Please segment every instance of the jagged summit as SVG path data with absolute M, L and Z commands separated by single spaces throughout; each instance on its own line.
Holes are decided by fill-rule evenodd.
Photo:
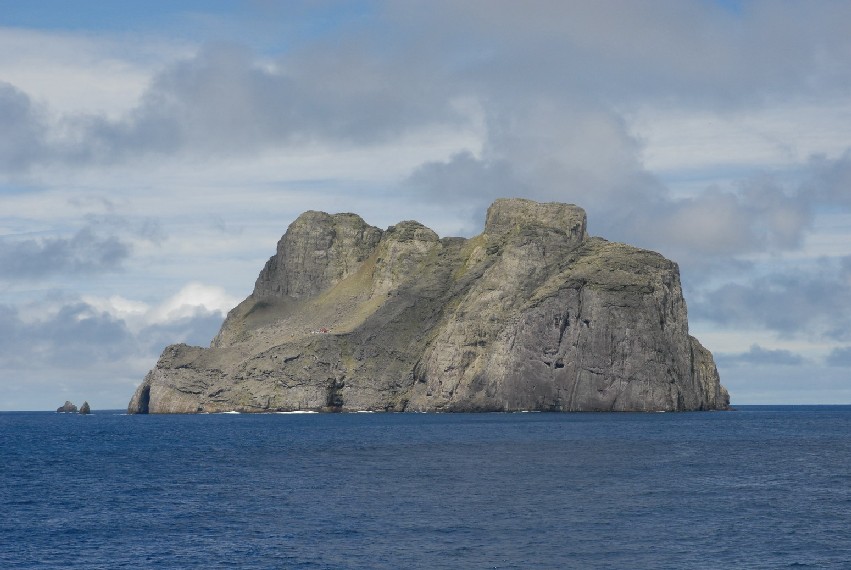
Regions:
M 168 346 L 129 402 L 130 413 L 320 410 L 457 411 L 534 410 L 569 411 L 726 409 L 730 399 L 721 384 L 711 354 L 690 336 L 677 265 L 656 253 L 587 236 L 585 211 L 574 205 L 502 198 L 489 207 L 484 232 L 472 239 L 442 238 L 416 221 L 403 221 L 383 231 L 369 225 L 357 215 L 307 211 L 291 224 L 257 279 L 253 293 L 231 311 L 210 347 Z

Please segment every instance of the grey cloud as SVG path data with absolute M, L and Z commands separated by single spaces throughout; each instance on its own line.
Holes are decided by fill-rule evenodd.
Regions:
M 679 199 L 660 198 L 653 203 L 646 203 L 636 212 L 629 227 L 631 237 L 688 263 L 690 257 L 732 256 L 757 251 L 782 251 L 799 247 L 807 230 L 812 227 L 814 209 L 817 203 L 798 189 L 786 189 L 765 174 L 742 181 L 740 192 L 732 192 L 709 188 L 691 198 Z
M 77 403 L 85 398 L 100 409 L 107 406 L 119 408 L 125 405 L 133 389 L 142 379 L 166 345 L 176 342 L 207 345 L 215 334 L 223 319 L 221 315 L 200 310 L 194 315 L 174 322 L 149 326 L 137 333 L 128 328 L 125 322 L 78 300 L 69 299 L 54 313 L 37 320 L 23 319 L 18 308 L 12 305 L 0 304 L 0 388 L 4 409 L 53 409 L 68 397 Z
M 130 246 L 114 236 L 100 236 L 90 228 L 83 228 L 70 237 L 17 240 L 0 240 L 0 279 L 10 280 L 33 279 L 62 274 L 91 274 L 117 269 L 130 253 Z
M 467 196 L 479 204 L 483 204 L 496 198 L 519 195 L 525 195 L 530 192 L 517 180 L 509 163 L 505 160 L 489 161 L 477 159 L 469 152 L 462 152 L 454 155 L 446 162 L 429 162 L 422 165 L 409 176 L 405 183 L 418 195 L 431 200 L 457 200 L 459 196 Z
M 578 203 L 587 209 L 592 232 L 656 249 L 688 265 L 700 259 L 798 247 L 811 222 L 814 207 L 826 203 L 851 206 L 847 193 L 848 161 L 813 161 L 815 192 L 786 188 L 771 179 L 753 179 L 735 193 L 711 189 L 689 199 L 676 199 L 641 165 L 641 141 L 632 136 L 619 111 L 650 101 L 657 104 L 675 94 L 677 105 L 725 110 L 732 105 L 761 106 L 769 96 L 801 96 L 819 85 L 821 93 L 851 86 L 851 68 L 824 63 L 851 53 L 851 40 L 836 22 L 851 14 L 851 6 L 750 3 L 737 15 L 705 2 L 681 3 L 676 11 L 667 3 L 539 1 L 533 8 L 513 2 L 423 2 L 378 4 L 371 16 L 268 61 L 238 45 L 207 45 L 195 57 L 177 62 L 155 76 L 137 108 L 123 117 L 87 116 L 64 117 L 57 132 L 50 132 L 26 95 L 7 85 L 0 92 L 0 118 L 25 144 L 0 146 L 0 168 L 56 160 L 75 165 L 133 160 L 144 155 L 230 156 L 315 143 L 353 145 L 384 143 L 421 128 L 471 125 L 475 119 L 457 103 L 466 100 L 481 112 L 487 135 L 479 160 L 469 153 L 422 165 L 403 185 L 412 195 L 445 200 L 453 207 L 481 211 L 493 197 L 507 194 Z
M 839 348 L 833 349 L 826 359 L 826 365 L 834 367 L 851 367 L 851 346 Z
M 305 144 L 318 141 L 340 144 L 373 144 L 401 134 L 412 128 L 444 122 L 456 123 L 466 119 L 452 108 L 445 93 L 436 93 L 448 84 L 434 77 L 432 82 L 420 81 L 399 68 L 401 61 L 388 61 L 355 45 L 347 52 L 318 49 L 272 64 L 261 65 L 253 54 L 236 45 L 209 45 L 193 59 L 178 62 L 155 77 L 140 105 L 129 116 L 117 121 L 95 116 L 69 118 L 70 129 L 81 134 L 84 145 L 67 148 L 67 156 L 79 160 L 102 161 L 124 160 L 138 153 L 166 154 L 176 152 L 246 154 L 263 148 Z
M 738 284 L 728 284 L 708 294 L 706 301 L 695 305 L 692 312 L 695 316 L 728 325 L 735 324 L 751 324 L 760 325 L 784 333 L 792 333 L 803 329 L 813 320 L 831 311 L 824 302 L 824 293 L 833 298 L 835 292 L 831 287 L 815 282 L 807 282 L 788 276 L 776 276 L 772 279 L 764 277 L 746 285 Z
M 822 156 L 813 158 L 810 163 L 810 167 L 813 173 L 812 177 L 804 184 L 804 191 L 824 203 L 847 207 L 851 207 L 851 149 L 848 149 L 840 158 L 832 160 Z
M 48 130 L 43 118 L 43 112 L 37 108 L 28 95 L 8 83 L 0 81 L 0 170 L 13 173 L 26 170 L 34 160 L 47 157 L 46 141 Z
M 97 311 L 85 303 L 72 302 L 63 307 L 54 315 L 44 320 L 29 322 L 23 321 L 14 307 L 0 306 L 0 355 L 0 368 L 39 368 L 48 366 L 89 367 L 118 358 L 123 358 L 134 353 L 132 339 L 124 323 Z
M 797 247 L 801 244 L 804 232 L 810 228 L 813 222 L 813 214 L 814 204 L 809 200 L 801 188 L 793 189 L 785 188 L 771 177 L 765 174 L 743 181 L 741 194 L 743 206 L 751 219 L 753 236 L 760 249 L 775 249 L 779 250 Z
M 453 233 L 468 235 L 480 233 L 487 208 L 496 198 L 519 196 L 534 198 L 538 193 L 519 180 L 509 162 L 505 160 L 495 160 L 477 159 L 470 151 L 456 153 L 446 161 L 435 161 L 424 163 L 412 172 L 401 184 L 401 190 L 417 200 L 427 204 L 451 204 L 454 213 L 461 222 L 462 226 L 455 229 Z
M 136 238 L 156 244 L 160 244 L 169 236 L 159 219 L 148 217 L 140 218 L 118 214 L 114 210 L 107 214 L 87 214 L 83 216 L 87 223 L 89 228 L 97 228 L 101 230 L 108 230 L 113 234 Z
M 674 105 L 721 111 L 744 105 L 761 108 L 768 94 L 794 98 L 811 90 L 815 76 L 838 92 L 851 84 L 849 70 L 824 66 L 825 56 L 851 53 L 851 43 L 833 19 L 849 14 L 849 8 L 836 6 L 812 11 L 793 4 L 749 4 L 739 13 L 730 13 L 706 3 L 683 3 L 674 12 L 668 3 L 596 2 L 538 2 L 535 9 L 508 2 L 443 3 L 438 11 L 431 5 L 414 16 L 399 14 L 397 18 L 424 21 L 424 30 L 442 30 L 456 41 L 435 42 L 445 59 L 459 61 L 465 76 L 457 78 L 469 93 L 480 94 L 488 132 L 484 155 L 477 167 L 453 157 L 439 169 L 430 163 L 415 173 L 415 189 L 430 188 L 426 196 L 440 196 L 446 174 L 452 172 L 471 180 L 467 190 L 446 198 L 455 204 L 476 203 L 480 209 L 507 184 L 531 198 L 574 202 L 586 208 L 592 233 L 658 250 L 690 269 L 706 272 L 733 256 L 757 252 L 777 252 L 798 248 L 812 225 L 815 210 L 826 205 L 850 206 L 847 160 L 812 162 L 807 183 L 796 187 L 763 174 L 751 177 L 733 192 L 710 187 L 688 199 L 676 198 L 640 163 L 641 141 L 634 139 L 615 109 L 675 97 Z M 510 183 L 493 180 L 491 165 L 500 164 Z M 800 28 L 801 21 L 810 22 L 815 28 Z M 467 33 L 468 42 L 457 39 Z
M 221 314 L 200 309 L 190 316 L 173 321 L 146 326 L 136 334 L 130 330 L 125 322 L 82 301 L 69 300 L 52 315 L 33 321 L 26 321 L 21 318 L 17 307 L 0 304 L 0 368 L 59 366 L 93 367 L 99 363 L 133 359 L 140 357 L 156 357 L 165 345 L 180 342 L 204 346 L 209 344 L 224 320 Z
M 729 367 L 721 370 L 722 381 L 729 391 L 734 405 L 747 404 L 825 404 L 851 401 L 851 387 L 848 382 L 847 371 L 840 368 L 821 367 L 816 364 L 806 363 L 804 367 L 794 366 L 781 366 L 767 367 L 763 365 Z
M 746 10 L 738 17 L 703 2 L 684 3 L 675 11 L 666 2 L 540 2 L 532 7 L 511 2 L 418 2 L 377 4 L 370 15 L 267 62 L 237 44 L 208 45 L 193 58 L 173 64 L 155 77 L 137 108 L 118 120 L 96 115 L 65 117 L 59 130 L 49 134 L 27 97 L 7 84 L 0 92 L 0 122 L 14 135 L 0 156 L 22 156 L 23 162 L 59 159 L 75 163 L 126 161 L 145 153 L 209 152 L 247 153 L 272 146 L 299 145 L 315 141 L 348 144 L 372 144 L 424 126 L 465 124 L 470 118 L 454 106 L 459 98 L 475 99 L 483 105 L 495 145 L 504 134 L 522 139 L 512 150 L 537 146 L 542 125 L 558 124 L 561 140 L 570 142 L 587 115 L 676 93 L 678 100 L 700 105 L 728 105 L 730 97 L 746 97 L 761 105 L 761 93 L 809 91 L 819 78 L 846 89 L 851 80 L 847 66 L 824 69 L 829 55 L 851 53 L 851 41 L 836 23 L 851 10 L 839 4 L 821 4 L 802 12 L 784 4 Z M 528 115 L 541 106 L 545 112 L 529 132 L 515 131 L 528 116 L 514 116 L 513 109 L 523 109 Z M 800 21 L 810 22 L 820 33 L 811 33 Z M 611 147 L 591 146 L 604 153 Z
M 143 218 L 134 228 L 135 233 L 141 238 L 155 244 L 160 244 L 165 241 L 168 235 L 162 224 L 159 220 L 152 218 Z
M 132 341 L 124 323 L 104 313 L 93 312 L 89 306 L 83 303 L 63 307 L 46 328 L 44 323 L 40 324 L 38 332 L 39 342 L 47 342 L 49 346 L 41 346 L 38 351 L 47 362 L 62 366 L 85 366 L 100 361 L 111 361 L 117 358 L 123 358 L 129 351 Z M 37 331 L 29 330 L 30 334 Z
M 590 102 L 541 98 L 516 106 L 493 96 L 486 104 L 487 141 L 479 159 L 470 152 L 459 153 L 442 162 L 432 162 L 422 165 L 404 183 L 405 189 L 420 197 L 443 200 L 455 207 L 477 207 L 482 212 L 494 197 L 519 196 L 545 201 L 561 201 L 579 204 L 588 211 L 590 231 L 614 239 L 628 240 L 628 228 L 637 211 L 650 212 L 658 201 L 664 199 L 666 188 L 642 168 L 638 156 L 639 144 L 628 132 L 624 121 L 614 113 Z
M 766 94 L 792 90 L 823 94 L 829 90 L 840 95 L 851 77 L 844 63 L 851 52 L 851 41 L 840 23 L 851 16 L 851 8 L 843 3 L 745 2 L 740 13 L 731 12 L 712 2 L 633 2 L 629 0 L 582 1 L 544 0 L 531 3 L 483 0 L 459 3 L 448 1 L 415 3 L 413 16 L 411 4 L 396 9 L 398 22 L 421 22 L 423 41 L 441 34 L 441 41 L 433 43 L 438 51 L 444 46 L 457 51 L 460 43 L 489 64 L 478 66 L 494 76 L 509 69 L 516 89 L 572 91 L 603 95 L 615 102 L 625 98 L 670 97 L 674 92 L 678 101 L 688 100 L 706 105 L 760 102 Z
M 7 85 L 0 91 L 0 121 L 18 142 L 14 149 L 3 149 L 7 168 L 13 154 L 35 161 L 59 158 L 77 163 L 125 160 L 147 153 L 168 154 L 180 151 L 246 153 L 271 146 L 296 145 L 317 141 L 347 144 L 372 144 L 424 126 L 465 123 L 470 118 L 454 106 L 459 97 L 481 101 L 492 124 L 511 109 L 533 109 L 549 101 L 558 101 L 554 122 L 573 109 L 562 135 L 569 137 L 587 112 L 676 96 L 679 102 L 703 106 L 729 105 L 731 99 L 744 99 L 758 106 L 768 94 L 810 92 L 816 84 L 822 94 L 831 86 L 843 93 L 851 81 L 848 66 L 825 63 L 851 53 L 851 40 L 838 23 L 851 15 L 849 6 L 824 3 L 801 10 L 794 4 L 751 5 L 737 16 L 704 2 L 683 3 L 674 11 L 667 2 L 537 2 L 533 7 L 512 2 L 430 2 L 376 4 L 369 18 L 355 19 L 329 35 L 321 35 L 268 63 L 238 44 L 207 45 L 196 57 L 173 64 L 155 77 L 137 108 L 117 121 L 98 115 L 65 117 L 61 130 L 69 136 L 47 136 L 43 123 L 25 95 Z
M 672 198 L 662 184 L 638 165 L 628 136 L 601 116 L 596 120 L 586 117 L 585 131 L 589 138 L 570 144 L 575 149 L 585 146 L 589 149 L 603 148 L 598 157 L 586 157 L 587 150 L 545 156 L 545 149 L 527 145 L 525 150 L 492 153 L 496 158 L 476 158 L 470 153 L 459 153 L 447 161 L 422 164 L 405 182 L 405 188 L 419 197 L 475 207 L 480 216 L 492 199 L 502 196 L 523 196 L 536 199 L 574 202 L 588 210 L 591 233 L 658 250 L 686 265 L 706 264 L 713 259 L 717 263 L 732 256 L 758 251 L 780 251 L 797 248 L 812 225 L 814 200 L 799 189 L 788 189 L 764 175 L 744 181 L 738 193 L 709 188 L 691 198 Z M 505 144 L 521 146 L 525 137 Z M 539 139 L 549 135 L 544 129 L 538 135 Z M 539 161 L 538 167 L 529 168 L 534 161 Z M 530 140 L 534 133 L 526 132 Z
M 735 354 L 728 354 L 720 353 L 716 354 L 716 360 L 719 366 L 799 366 L 807 362 L 803 357 L 790 351 L 781 349 L 778 350 L 766 349 L 754 343 L 747 352 Z
M 138 335 L 139 342 L 153 350 L 157 351 L 170 344 L 181 342 L 196 346 L 208 346 L 220 329 L 224 319 L 220 313 L 207 311 L 200 308 L 191 316 L 182 318 L 175 321 L 149 326 L 141 330 Z
M 344 51 L 336 44 L 291 54 L 275 63 L 260 63 L 255 55 L 239 45 L 207 45 L 196 57 L 175 63 L 155 76 L 136 109 L 117 119 L 92 114 L 65 116 L 49 128 L 42 112 L 38 113 L 27 95 L 9 84 L 0 84 L 0 168 L 10 173 L 36 164 L 58 162 L 73 166 L 130 161 L 146 155 L 162 156 L 177 153 L 206 156 L 212 154 L 244 155 L 262 149 L 320 142 L 346 145 L 384 142 L 418 127 L 465 123 L 469 119 L 452 106 L 455 90 L 451 81 L 438 77 L 438 69 L 430 75 L 422 69 L 413 73 L 402 56 L 369 49 L 363 42 L 351 42 Z
M 747 325 L 764 327 L 787 337 L 813 334 L 825 338 L 840 340 L 851 338 L 851 289 L 842 268 L 849 263 L 847 258 L 839 262 L 823 261 L 815 270 L 773 274 L 757 278 L 745 284 L 729 283 L 708 292 L 690 302 L 690 314 L 694 317 L 726 325 Z

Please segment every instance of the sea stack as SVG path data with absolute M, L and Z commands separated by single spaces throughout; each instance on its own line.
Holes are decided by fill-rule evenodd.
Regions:
M 354 214 L 304 213 L 291 224 L 256 281 L 253 293 L 231 311 L 209 349 L 181 344 L 168 346 L 132 397 L 127 411 L 134 413 L 254 412 L 308 410 L 325 411 L 671 411 L 728 409 L 730 398 L 720 382 L 711 353 L 690 335 L 677 264 L 657 253 L 587 235 L 585 211 L 575 205 L 502 198 L 489 207 L 484 232 L 474 238 L 443 238 L 417 221 L 403 221 L 382 231 Z
M 60 407 L 56 409 L 57 413 L 76 413 L 78 410 L 76 406 L 71 401 L 67 401 Z

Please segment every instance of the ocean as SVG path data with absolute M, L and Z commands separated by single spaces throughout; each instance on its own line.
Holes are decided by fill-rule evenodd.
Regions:
M 169 415 L 133 416 L 97 410 L 89 416 L 36 412 L 0 412 L 0 568 L 430 568 L 673 568 L 851 568 L 851 406 L 754 406 L 730 412 L 661 413 L 365 414 Z

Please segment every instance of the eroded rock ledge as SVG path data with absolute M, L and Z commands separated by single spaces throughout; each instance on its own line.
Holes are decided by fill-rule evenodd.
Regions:
M 169 345 L 134 395 L 127 410 L 132 413 L 258 412 L 306 410 L 327 411 L 663 411 L 727 409 L 730 397 L 721 385 L 711 353 L 690 335 L 677 265 L 656 253 L 586 235 L 586 212 L 574 205 L 503 199 L 489 207 L 484 233 L 471 239 L 442 238 L 418 222 L 404 221 L 383 231 L 367 224 L 357 215 L 307 212 L 291 224 L 256 281 L 254 293 L 232 310 L 209 348 Z

